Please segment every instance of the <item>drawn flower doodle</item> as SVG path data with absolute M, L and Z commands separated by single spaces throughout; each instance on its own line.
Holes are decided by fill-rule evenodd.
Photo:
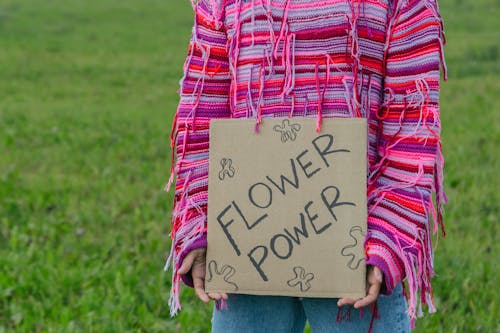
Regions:
M 208 265 L 208 271 L 206 277 L 206 281 L 210 282 L 213 280 L 220 280 L 224 281 L 224 283 L 232 286 L 234 291 L 238 291 L 238 287 L 235 282 L 231 281 L 231 277 L 232 278 L 236 272 L 235 268 L 229 265 L 222 265 L 219 270 L 217 261 L 211 260 Z M 220 282 L 213 282 L 216 283 L 220 286 Z
M 350 257 L 349 262 L 348 260 L 347 266 L 352 270 L 356 270 L 364 259 L 365 258 L 360 258 L 356 255 L 352 249 L 356 247 L 358 243 L 362 243 L 365 236 L 365 234 L 360 226 L 354 226 L 350 229 L 349 233 L 350 237 L 354 240 L 350 244 L 342 248 L 341 252 L 342 256 Z
M 231 178 L 233 177 L 235 173 L 235 169 L 232 165 L 232 160 L 229 158 L 222 158 L 220 162 L 221 166 L 221 170 L 219 171 L 219 175 L 218 177 L 221 181 L 224 180 L 226 176 L 230 177 Z
M 306 272 L 304 268 L 299 266 L 297 266 L 293 268 L 293 269 L 295 276 L 295 277 L 287 281 L 288 286 L 292 287 L 296 287 L 299 286 L 300 291 L 303 292 L 308 291 L 311 287 L 310 281 L 314 279 L 314 274 L 312 273 L 307 273 L 306 275 Z
M 289 119 L 283 119 L 281 125 L 276 125 L 273 127 L 274 131 L 281 133 L 281 140 L 283 143 L 289 141 L 287 140 L 293 141 L 295 140 L 297 136 L 297 132 L 301 129 L 301 125 L 297 123 L 292 123 L 291 125 Z

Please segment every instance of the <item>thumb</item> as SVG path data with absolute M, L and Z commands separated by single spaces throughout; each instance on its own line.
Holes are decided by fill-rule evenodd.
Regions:
M 196 255 L 197 254 L 193 251 L 192 251 L 187 255 L 186 255 L 181 266 L 178 270 L 177 273 L 180 274 L 185 274 L 189 272 L 195 259 Z

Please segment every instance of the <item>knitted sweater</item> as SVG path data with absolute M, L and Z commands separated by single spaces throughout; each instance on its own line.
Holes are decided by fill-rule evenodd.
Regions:
M 390 295 L 398 282 L 406 280 L 408 285 L 404 290 L 413 327 L 415 318 L 422 316 L 422 304 L 427 304 L 430 312 L 435 312 L 430 278 L 434 275 L 431 233 L 445 232 L 442 220 L 442 207 L 447 201 L 443 188 L 443 160 L 440 137 L 439 92 L 441 67 L 446 81 L 446 67 L 443 48 L 445 43 L 443 24 L 436 0 L 192 0 L 195 18 L 180 87 L 180 101 L 173 121 L 171 134 L 172 168 L 167 190 L 176 178 L 171 233 L 172 247 L 166 268 L 172 263 L 173 273 L 170 305 L 172 316 L 180 309 L 179 295 L 180 279 L 192 287 L 191 277 L 176 274 L 186 254 L 193 249 L 206 246 L 208 175 L 209 123 L 212 118 L 255 118 L 256 129 L 268 117 L 316 117 L 319 132 L 324 117 L 365 117 L 368 122 L 368 202 L 367 233 L 364 245 L 367 264 L 375 265 L 383 271 L 386 282 L 380 293 Z

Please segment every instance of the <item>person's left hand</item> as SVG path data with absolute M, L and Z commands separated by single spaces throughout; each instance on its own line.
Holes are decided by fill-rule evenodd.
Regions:
M 368 265 L 367 268 L 368 269 L 367 276 L 367 295 L 363 298 L 358 299 L 350 298 L 342 298 L 338 300 L 337 305 L 340 307 L 347 304 L 354 305 L 354 308 L 359 309 L 357 308 L 363 307 L 372 303 L 376 301 L 378 297 L 383 281 L 383 272 L 377 267 L 372 265 Z

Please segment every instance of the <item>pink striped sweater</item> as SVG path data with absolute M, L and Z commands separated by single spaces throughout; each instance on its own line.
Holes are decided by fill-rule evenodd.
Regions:
M 364 244 L 367 264 L 378 266 L 384 272 L 385 284 L 381 292 L 389 295 L 398 282 L 407 281 L 404 291 L 413 328 L 415 318 L 422 316 L 422 304 L 427 304 L 430 312 L 435 312 L 431 282 L 434 272 L 431 233 L 445 233 L 442 217 L 443 205 L 448 201 L 443 189 L 443 160 L 440 137 L 439 92 L 441 68 L 446 81 L 446 67 L 443 48 L 445 43 L 443 23 L 436 0 L 192 0 L 195 18 L 180 89 L 180 100 L 171 131 L 172 169 L 166 191 L 175 180 L 175 193 L 172 217 L 172 248 L 166 267 L 172 264 L 173 272 L 170 305 L 172 316 L 180 309 L 179 295 L 180 279 L 192 286 L 191 276 L 179 276 L 177 272 L 185 255 L 192 249 L 206 246 L 209 123 L 211 118 L 255 118 L 256 128 L 267 117 L 316 117 L 319 132 L 323 117 L 365 117 L 368 121 L 368 230 Z

